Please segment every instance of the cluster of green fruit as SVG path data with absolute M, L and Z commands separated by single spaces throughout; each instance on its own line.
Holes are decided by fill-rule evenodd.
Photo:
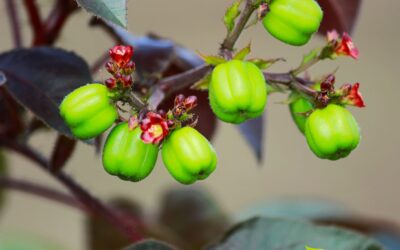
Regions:
M 205 137 L 192 127 L 178 128 L 169 133 L 162 143 L 162 160 L 170 173 L 179 183 L 190 184 L 206 178 L 215 170 L 217 162 L 216 154 L 212 146 Z M 105 143 L 103 150 L 103 165 L 106 171 L 125 180 L 140 181 L 150 174 L 156 163 L 160 145 L 144 142 L 141 137 L 142 131 L 140 127 L 131 128 L 127 122 L 121 122 L 112 129 Z M 80 139 L 89 139 L 99 135 L 112 126 L 118 117 L 118 113 L 110 97 L 110 93 L 105 85 L 96 83 L 83 86 L 75 90 L 65 97 L 60 106 L 60 113 L 76 137 Z M 164 133 L 157 123 L 150 127 L 151 133 Z

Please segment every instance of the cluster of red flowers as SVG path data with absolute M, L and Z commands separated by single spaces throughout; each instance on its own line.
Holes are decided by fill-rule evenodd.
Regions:
M 182 121 L 182 117 L 191 117 L 187 116 L 188 112 L 197 106 L 197 97 L 193 96 L 186 97 L 181 94 L 176 96 L 173 109 L 166 114 L 162 110 L 156 113 L 152 111 L 146 113 L 145 117 L 139 121 L 138 116 L 132 116 L 129 120 L 129 128 L 133 129 L 140 125 L 142 131 L 141 138 L 145 143 L 159 144 L 170 132 L 173 129 Z
M 133 81 L 131 73 L 135 70 L 135 64 L 131 60 L 133 53 L 133 46 L 117 45 L 110 49 L 109 52 L 111 59 L 110 61 L 106 63 L 106 68 L 109 73 L 113 76 L 105 81 L 106 85 L 109 89 L 113 89 L 117 87 L 126 88 L 130 87 L 132 85 Z

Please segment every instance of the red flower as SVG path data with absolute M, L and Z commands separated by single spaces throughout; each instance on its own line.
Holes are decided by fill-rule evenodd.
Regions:
M 115 46 L 109 50 L 109 54 L 112 59 L 119 67 L 123 67 L 124 66 L 130 61 L 133 54 L 133 47 L 128 45 L 129 46 L 121 45 L 117 45 Z
M 327 39 L 329 43 L 333 44 L 333 52 L 335 56 L 339 56 L 342 55 L 346 56 L 350 56 L 355 59 L 357 59 L 359 55 L 359 51 L 357 47 L 354 44 L 351 37 L 346 33 L 344 32 L 341 38 L 338 34 L 334 29 L 333 31 L 329 31 L 327 34 Z
M 360 85 L 359 83 L 355 83 L 353 86 L 349 85 L 345 85 L 344 84 L 343 89 L 346 89 L 347 95 L 344 96 L 343 100 L 345 104 L 351 105 L 362 108 L 363 107 L 365 107 L 365 103 L 361 94 L 359 91 L 359 87 Z
M 149 143 L 156 144 L 160 143 L 168 134 L 169 132 L 167 121 L 159 114 L 152 112 L 148 112 L 145 117 L 141 122 L 140 126 L 142 131 L 141 138 L 145 143 Z
M 346 33 L 344 33 L 340 42 L 341 43 L 338 43 L 335 49 L 335 53 L 338 55 L 341 55 L 350 56 L 355 59 L 357 59 L 359 55 L 359 51 L 357 47 L 355 47 L 351 37 Z

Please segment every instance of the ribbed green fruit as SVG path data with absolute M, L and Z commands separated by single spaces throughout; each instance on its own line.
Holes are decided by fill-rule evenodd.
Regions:
M 164 164 L 172 176 L 179 182 L 183 184 L 191 184 L 198 180 L 202 180 L 206 178 L 215 170 L 217 163 L 217 157 L 215 151 L 210 143 L 203 135 L 193 128 L 189 127 L 184 127 L 174 131 L 164 140 L 162 147 L 162 157 Z
M 109 174 L 117 176 L 122 179 L 136 182 L 142 180 L 150 174 L 156 163 L 159 149 L 157 145 L 143 143 L 140 137 L 142 130 L 138 127 L 133 130 L 130 130 L 127 123 L 123 122 L 114 127 L 108 136 L 104 146 L 102 159 L 104 168 Z
M 318 109 L 311 114 L 308 118 L 305 125 L 305 135 L 310 148 L 319 158 L 332 160 L 336 160 L 348 156 L 352 150 L 353 150 L 358 146 L 360 139 L 360 129 L 354 117 L 348 110 L 341 106 L 335 104 L 331 104 L 323 109 Z
M 288 44 L 296 46 L 300 46 L 306 44 L 314 33 L 318 30 L 323 17 L 323 13 L 318 3 L 314 0 L 273 0 L 270 6 L 270 10 L 264 18 L 263 21 L 263 25 L 270 34 L 279 40 Z
M 259 68 L 254 63 L 235 60 L 233 60 L 216 66 L 212 73 L 211 80 L 209 87 L 209 95 L 210 105 L 213 111 L 218 118 L 223 121 L 237 124 L 259 116 L 263 113 L 267 99 L 267 94 L 266 83 L 263 75 Z
M 110 127 L 118 117 L 117 109 L 111 104 L 107 87 L 102 84 L 95 83 L 93 84 L 88 84 L 77 89 L 72 92 L 65 97 L 60 106 L 60 113 L 63 118 L 75 136 L 80 139 L 89 139 L 97 136 L 102 133 Z
M 305 129 L 305 125 L 307 118 L 306 113 L 312 110 L 313 108 L 313 104 L 305 98 L 300 96 L 299 94 L 291 94 L 289 98 L 296 98 L 294 101 L 289 104 L 289 109 L 293 120 L 300 131 L 300 132 L 304 134 Z

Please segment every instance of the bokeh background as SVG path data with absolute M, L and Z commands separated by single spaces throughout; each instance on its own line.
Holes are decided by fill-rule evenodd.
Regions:
M 353 35 L 354 40 L 361 53 L 358 62 L 348 58 L 320 63 L 310 71 L 314 75 L 332 72 L 338 67 L 337 84 L 359 82 L 367 105 L 365 109 L 351 109 L 362 128 L 362 143 L 347 159 L 333 162 L 318 159 L 309 150 L 304 139 L 291 120 L 287 107 L 279 103 L 286 99 L 282 94 L 270 97 L 266 119 L 267 126 L 264 136 L 265 150 L 264 163 L 258 164 L 250 149 L 235 127 L 228 124 L 220 125 L 213 141 L 219 156 L 219 167 L 207 180 L 200 183 L 214 195 L 224 209 L 230 213 L 237 214 L 261 202 L 282 198 L 313 198 L 334 201 L 356 212 L 369 217 L 385 219 L 400 223 L 400 205 L 399 188 L 400 166 L 398 158 L 400 154 L 400 114 L 398 108 L 398 96 L 400 92 L 399 76 L 400 2 L 396 0 L 367 1 L 363 3 Z M 171 0 L 167 1 L 147 0 L 129 0 L 129 31 L 139 35 L 152 32 L 171 39 L 189 48 L 206 53 L 215 53 L 226 32 L 221 20 L 225 9 L 231 1 L 223 0 Z M 63 246 L 67 249 L 85 249 L 84 216 L 80 211 L 17 192 L 8 192 L 6 203 L 0 215 L 0 234 L 31 234 Z M 163 192 L 172 186 L 177 186 L 159 160 L 154 172 L 146 179 L 139 183 L 124 182 L 105 173 L 102 168 L 100 158 L 90 146 L 80 143 L 77 150 L 67 165 L 65 169 L 94 194 L 104 199 L 122 195 L 140 202 L 149 214 L 154 213 Z M 76 51 L 91 63 L 113 45 L 112 40 L 99 29 L 89 29 L 88 23 L 90 15 L 80 10 L 69 20 L 57 46 Z M 281 72 L 296 66 L 305 52 L 324 43 L 323 37 L 316 37 L 307 45 L 300 48 L 287 46 L 271 38 L 260 24 L 245 31 L 237 46 L 244 46 L 251 40 L 254 56 L 268 58 L 285 57 L 288 62 L 275 64 L 269 71 Z M 60 185 L 25 159 L 13 153 L 6 153 L 11 176 L 33 180 L 62 189 Z M 4 2 L 0 1 L 0 51 L 12 49 L 12 42 Z M 50 152 L 56 132 L 42 132 L 33 137 L 31 143 L 44 152 Z M 21 7 L 25 44 L 29 44 L 31 36 L 25 13 Z M 45 11 L 49 10 L 52 0 L 39 0 Z

